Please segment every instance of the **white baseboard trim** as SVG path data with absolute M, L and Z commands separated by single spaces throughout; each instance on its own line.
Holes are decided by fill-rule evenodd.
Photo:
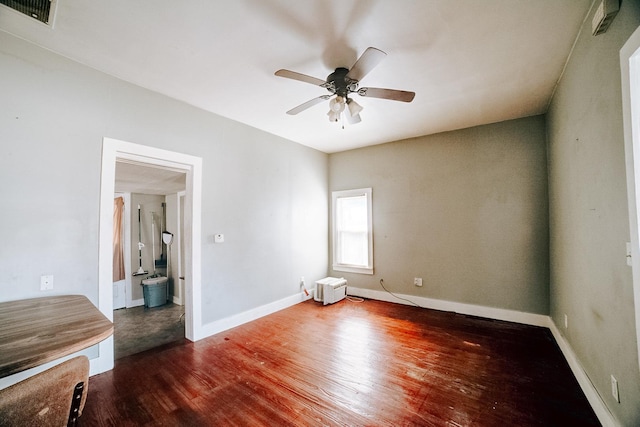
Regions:
M 127 308 L 131 308 L 144 305 L 144 300 L 142 297 L 141 299 L 133 300 L 129 301 L 127 306 L 125 307 Z
M 400 294 L 396 294 L 398 298 L 384 291 L 365 289 L 348 286 L 347 291 L 348 295 L 407 305 L 412 305 L 409 301 L 423 308 L 454 312 L 456 313 L 512 322 L 544 327 L 548 327 L 548 316 L 537 314 L 476 305 L 422 297 Z
M 620 425 L 615 419 L 602 399 L 600 395 L 583 368 L 578 358 L 569 344 L 551 318 L 549 316 L 548 326 L 570 367 L 586 397 L 603 427 L 619 427 Z
M 257 319 L 284 309 L 307 300 L 311 298 L 311 292 L 309 296 L 297 293 L 293 295 L 274 302 L 245 311 L 204 325 L 199 330 L 200 332 L 198 336 L 194 337 L 194 341 L 196 341 L 211 336 Z

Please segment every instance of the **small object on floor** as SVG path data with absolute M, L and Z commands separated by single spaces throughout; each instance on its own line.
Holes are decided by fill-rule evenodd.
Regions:
M 167 300 L 167 290 L 168 278 L 163 276 L 158 276 L 154 277 L 150 276 L 142 281 L 144 303 L 145 307 L 150 308 L 166 304 Z

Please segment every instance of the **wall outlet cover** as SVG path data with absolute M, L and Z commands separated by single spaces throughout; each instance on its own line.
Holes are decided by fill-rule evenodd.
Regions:
M 40 290 L 44 291 L 47 290 L 53 290 L 53 275 L 42 275 L 41 278 L 40 286 Z
M 620 403 L 619 392 L 617 379 L 612 375 L 611 376 L 611 386 L 612 394 L 616 402 Z

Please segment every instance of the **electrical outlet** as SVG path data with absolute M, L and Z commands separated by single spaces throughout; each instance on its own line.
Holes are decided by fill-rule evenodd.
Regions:
M 612 375 L 611 376 L 611 388 L 612 394 L 616 402 L 620 403 L 620 401 L 618 385 L 617 379 Z
M 414 285 L 419 287 L 423 286 L 423 283 L 422 278 L 414 278 Z
M 44 275 L 42 276 L 41 277 L 40 290 L 42 291 L 49 290 L 53 290 L 53 275 Z
M 568 318 L 567 314 L 564 314 L 564 328 L 567 329 L 568 327 Z

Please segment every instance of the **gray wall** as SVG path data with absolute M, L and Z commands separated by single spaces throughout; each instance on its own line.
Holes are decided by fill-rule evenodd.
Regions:
M 549 309 L 548 280 L 548 222 L 546 153 L 544 119 L 540 116 L 412 139 L 330 155 L 330 191 L 373 187 L 374 276 L 333 272 L 333 276 L 346 277 L 352 287 L 381 290 L 378 279 L 383 278 L 387 288 L 394 292 L 411 295 L 541 314 L 547 314 Z M 413 286 L 413 277 L 422 277 L 424 286 L 420 288 Z
M 202 214 L 202 318 L 206 323 L 299 293 L 300 275 L 314 281 L 325 276 L 327 269 L 327 208 L 328 156 L 324 154 L 121 81 L 0 32 L 0 192 L 3 201 L 0 255 L 0 301 L 42 296 L 39 286 L 40 275 L 54 274 L 54 294 L 75 293 L 87 295 L 97 305 L 98 291 L 98 228 L 102 137 L 108 137 L 193 155 L 203 158 Z M 226 244 L 213 244 L 213 233 L 225 233 Z
M 637 2 L 622 0 L 621 9 L 607 33 L 595 37 L 590 34 L 591 17 L 587 20 L 553 100 L 548 117 L 550 211 L 551 295 L 551 316 L 574 350 L 592 382 L 616 418 L 625 426 L 640 426 L 640 380 L 636 339 L 631 268 L 627 266 L 625 242 L 630 241 L 626 183 L 619 50 L 640 22 L 640 9 Z M 621 403 L 616 403 L 611 394 L 610 374 L 618 378 Z M 568 315 L 568 329 L 564 328 L 564 314 Z

